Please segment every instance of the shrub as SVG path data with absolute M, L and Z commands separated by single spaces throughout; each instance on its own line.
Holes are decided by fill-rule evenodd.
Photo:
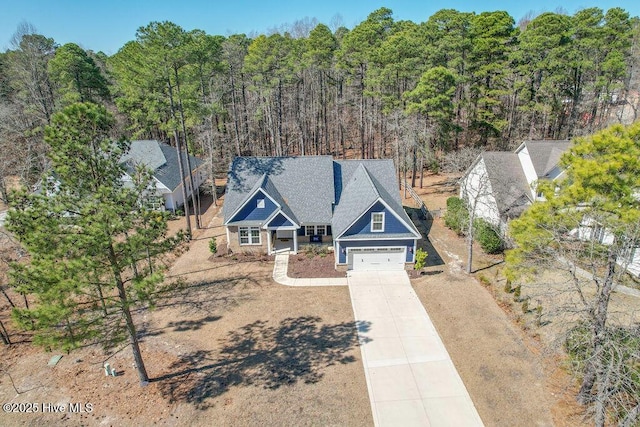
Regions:
M 542 325 L 542 320 L 543 308 L 540 301 L 537 301 L 537 305 L 535 310 L 536 312 L 536 324 L 538 327 Z
M 447 199 L 447 210 L 444 217 L 445 223 L 446 226 L 454 231 L 459 235 L 463 234 L 466 224 L 468 221 L 468 211 L 464 201 L 458 197 L 451 197 Z
M 513 297 L 516 302 L 520 301 L 521 293 L 521 285 L 519 284 L 514 288 Z
M 217 250 L 217 245 L 215 236 L 211 238 L 209 242 L 209 249 L 212 254 L 216 254 Z
M 479 277 L 479 281 L 484 285 L 487 286 L 491 285 L 491 280 L 485 276 L 484 275 L 480 275 Z
M 493 226 L 483 219 L 479 218 L 474 221 L 475 239 L 486 253 L 493 254 L 501 252 L 504 247 L 503 240 L 495 230 Z
M 317 244 L 306 244 L 308 245 L 303 245 L 300 249 L 301 252 L 305 254 L 308 258 L 312 258 L 315 256 L 325 257 L 328 253 L 328 249 L 326 246 Z
M 505 283 L 504 292 L 507 293 L 511 293 L 512 291 L 511 281 L 508 278 Z
M 422 249 L 423 248 L 418 248 L 415 255 L 415 261 L 414 268 L 415 270 L 419 270 L 425 267 L 426 261 L 427 256 L 428 256 L 427 252 Z

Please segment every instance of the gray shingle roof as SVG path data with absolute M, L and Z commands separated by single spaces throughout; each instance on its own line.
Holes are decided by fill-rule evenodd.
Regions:
M 265 184 L 265 190 L 274 198 L 279 196 L 270 193 L 268 188 L 275 187 L 283 203 L 277 202 L 284 206 L 288 206 L 289 212 L 295 217 L 291 219 L 301 224 L 330 223 L 332 216 L 332 207 L 334 202 L 333 159 L 329 156 L 302 157 L 236 157 L 232 163 L 228 175 L 227 192 L 225 198 L 224 221 L 228 222 L 236 211 L 255 190 L 255 186 L 259 179 L 264 176 L 268 177 L 268 182 L 261 181 L 259 185 Z M 288 215 L 286 207 L 282 210 Z
M 524 143 L 526 146 L 538 178 L 543 178 L 556 166 L 557 166 L 561 156 L 564 152 L 568 150 L 571 145 L 571 141 L 567 140 L 560 140 L 552 141 L 543 140 L 539 141 L 525 141 Z
M 336 192 L 339 199 L 335 209 L 332 224 L 333 235 L 337 237 L 341 234 L 356 220 L 380 197 L 418 236 L 419 234 L 403 208 L 399 193 L 395 171 L 392 160 L 335 160 L 334 174 L 342 185 L 340 189 L 336 184 Z M 415 237 L 411 232 L 397 237 Z
M 131 141 L 129 152 L 124 155 L 121 159 L 121 163 L 124 163 L 128 172 L 132 173 L 136 165 L 144 165 L 151 170 L 155 178 L 172 191 L 176 189 L 181 181 L 180 177 L 177 152 L 175 148 L 161 142 L 153 140 L 139 140 L 135 141 Z M 189 156 L 191 163 L 192 170 L 194 170 L 202 165 L 203 161 L 193 156 Z M 183 169 L 183 177 L 188 176 L 186 157 L 186 153 L 182 150 Z
M 296 216 L 291 209 L 283 196 L 282 196 L 273 182 L 269 177 L 265 175 L 265 178 L 261 187 L 279 204 L 283 213 L 291 220 L 299 224 L 299 222 Z
M 487 175 L 491 184 L 492 192 L 495 198 L 500 214 L 510 216 L 517 215 L 520 211 L 531 199 L 531 191 L 517 154 L 510 152 L 485 152 L 481 154 L 483 160 L 487 171 Z
M 339 202 L 335 209 L 332 224 L 332 232 L 334 237 L 339 236 L 371 206 L 373 205 L 380 196 L 372 182 L 364 165 L 359 164 L 355 171 L 351 172 L 349 180 L 344 185 Z
M 419 235 L 403 208 L 396 182 L 395 169 L 391 160 L 341 160 L 335 161 L 329 156 L 311 156 L 307 157 L 236 157 L 230 166 L 224 212 L 224 220 L 226 224 L 256 191 L 261 188 L 282 206 L 283 212 L 299 225 L 316 224 L 332 224 L 332 231 L 334 236 L 341 234 L 377 200 L 381 199 L 401 218 L 406 222 L 412 231 Z M 416 237 L 411 232 L 392 237 Z
M 129 151 L 122 156 L 121 163 L 126 163 L 134 165 L 144 165 L 151 170 L 155 170 L 166 163 L 166 159 L 159 145 L 158 141 L 152 140 L 139 140 L 131 142 Z

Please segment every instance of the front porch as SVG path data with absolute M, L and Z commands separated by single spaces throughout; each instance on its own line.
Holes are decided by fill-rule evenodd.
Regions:
M 268 254 L 288 252 L 292 254 L 297 254 L 302 246 L 314 245 L 325 246 L 330 249 L 333 248 L 333 240 L 331 235 L 305 235 L 306 228 L 293 228 L 289 227 L 285 228 L 266 228 Z
M 275 253 L 280 253 L 287 252 L 297 254 L 298 250 L 297 228 L 276 228 L 272 229 L 268 228 L 266 231 L 267 237 L 267 242 L 268 254 L 271 255 Z

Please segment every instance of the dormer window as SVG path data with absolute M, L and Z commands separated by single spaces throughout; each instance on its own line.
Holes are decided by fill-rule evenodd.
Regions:
M 263 199 L 257 199 L 257 208 L 263 209 L 264 207 L 265 209 L 265 200 Z
M 371 232 L 383 232 L 384 230 L 384 225 L 385 213 L 383 212 L 375 212 L 371 214 Z

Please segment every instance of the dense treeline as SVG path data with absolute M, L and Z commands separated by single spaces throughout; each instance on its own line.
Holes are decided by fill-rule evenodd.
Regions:
M 79 100 L 103 103 L 119 115 L 120 131 L 132 138 L 153 138 L 183 144 L 209 160 L 215 171 L 222 172 L 233 155 L 248 154 L 259 155 L 344 154 L 347 149 L 362 158 L 393 157 L 399 166 L 434 165 L 442 154 L 468 146 L 505 148 L 524 138 L 564 138 L 591 133 L 612 122 L 636 120 L 639 104 L 634 72 L 638 65 L 639 21 L 620 8 L 579 10 L 572 16 L 560 13 L 545 13 L 516 22 L 507 12 L 466 13 L 442 9 L 424 22 L 394 21 L 391 10 L 382 7 L 352 29 L 330 27 L 307 20 L 297 23 L 294 31 L 248 37 L 242 34 L 225 37 L 207 34 L 199 30 L 187 31 L 170 22 L 152 23 L 139 29 L 135 37 L 111 57 L 86 51 L 72 43 L 61 46 L 25 25 L 18 29 L 10 50 L 0 55 L 0 151 L 0 176 L 17 175 L 31 183 L 45 166 L 41 133 L 54 111 Z

